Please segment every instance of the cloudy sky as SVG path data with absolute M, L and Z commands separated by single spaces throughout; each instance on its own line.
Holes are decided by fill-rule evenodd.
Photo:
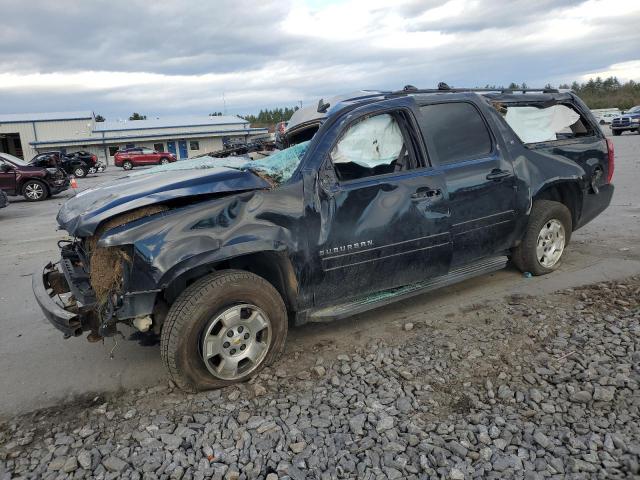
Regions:
M 205 1 L 167 0 L 0 0 L 0 113 L 75 110 L 92 110 L 114 120 L 136 111 L 150 115 L 201 114 L 223 110 L 223 94 L 227 113 L 251 113 L 263 108 L 313 102 L 319 98 L 359 89 L 396 89 L 408 84 L 431 88 L 441 80 L 455 86 L 480 86 L 523 81 L 532 86 L 582 80 L 591 76 L 615 74 L 621 79 L 640 79 L 640 0 L 452 0 L 443 2 L 434 0 L 225 0 Z

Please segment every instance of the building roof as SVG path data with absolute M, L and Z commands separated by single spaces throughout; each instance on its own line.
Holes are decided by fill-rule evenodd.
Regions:
M 235 116 L 182 116 L 178 117 L 171 117 L 153 118 L 145 120 L 110 121 L 100 122 L 96 123 L 95 131 L 115 131 L 138 130 L 168 128 L 178 128 L 208 126 L 231 125 L 244 125 L 249 123 L 248 121 Z
M 1 114 L 0 115 L 0 123 L 18 123 L 48 121 L 77 120 L 93 119 L 93 112 L 89 111 L 77 111 L 73 112 L 58 112 L 36 113 Z

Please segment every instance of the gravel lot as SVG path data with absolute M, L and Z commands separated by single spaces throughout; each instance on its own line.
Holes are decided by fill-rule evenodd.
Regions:
M 640 389 L 640 275 L 621 282 L 604 283 L 543 297 L 512 296 L 501 302 L 476 305 L 442 321 L 422 320 L 401 325 L 395 335 L 351 351 L 328 347 L 312 357 L 298 352 L 246 385 L 187 396 L 170 385 L 79 401 L 64 408 L 40 411 L 8 422 L 0 428 L 0 478 L 19 476 L 35 478 L 228 478 L 451 478 L 626 478 L 640 474 Z

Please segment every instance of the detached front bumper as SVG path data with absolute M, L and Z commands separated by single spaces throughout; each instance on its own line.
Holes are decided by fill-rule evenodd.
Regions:
M 53 299 L 59 295 L 61 287 L 65 281 L 63 276 L 54 265 L 49 264 L 43 269 L 39 269 L 32 274 L 32 288 L 37 302 L 44 314 L 47 320 L 56 328 L 64 333 L 68 337 L 81 335 L 83 330 L 79 314 L 75 312 L 69 307 L 65 308 Z

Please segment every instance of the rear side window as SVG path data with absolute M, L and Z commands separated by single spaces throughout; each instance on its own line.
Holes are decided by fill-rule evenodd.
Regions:
M 441 165 L 463 161 L 488 155 L 492 150 L 492 144 L 490 135 L 485 123 L 476 108 L 469 103 L 460 102 L 456 103 L 447 103 L 424 106 L 420 108 L 422 114 L 421 125 L 423 131 L 431 140 L 434 146 Z

